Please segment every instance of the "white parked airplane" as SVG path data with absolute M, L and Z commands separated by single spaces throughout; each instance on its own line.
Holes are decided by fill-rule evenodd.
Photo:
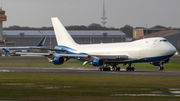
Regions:
M 163 64 L 169 62 L 169 58 L 174 55 L 175 51 L 176 53 L 176 48 L 171 44 L 164 38 L 160 37 L 150 38 L 143 39 L 131 42 L 118 43 L 114 43 L 94 44 L 89 44 L 81 45 L 76 43 L 64 27 L 59 20 L 55 17 L 56 18 L 51 18 L 55 33 L 57 42 L 58 45 L 51 51 L 55 51 L 55 53 L 28 53 L 30 54 L 43 55 L 49 58 L 49 59 L 53 64 L 58 65 L 62 64 L 66 61 L 67 61 L 71 58 L 77 59 L 78 60 L 84 62 L 83 65 L 88 64 L 99 67 L 99 69 L 105 71 L 109 70 L 111 69 L 107 66 L 113 66 L 112 70 L 117 70 L 118 72 L 121 68 L 116 66 L 119 64 L 129 64 L 129 66 L 125 69 L 128 71 L 134 71 L 134 67 L 131 67 L 131 63 L 147 62 L 151 62 L 154 66 L 159 66 L 159 70 L 163 70 L 164 69 Z M 16 52 L 18 53 L 16 54 L 24 54 L 22 53 Z
M 43 37 L 36 46 L 30 46 L 16 47 L 0 47 L 0 50 L 4 50 L 5 52 L 11 56 L 19 56 L 19 54 L 14 54 L 17 52 L 34 52 L 35 50 L 33 49 L 38 49 L 45 48 L 44 44 L 46 39 L 46 37 Z

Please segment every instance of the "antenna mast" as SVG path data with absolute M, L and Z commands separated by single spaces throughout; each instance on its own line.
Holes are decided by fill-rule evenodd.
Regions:
M 106 17 L 105 16 L 105 1 L 103 1 L 103 17 L 100 18 L 103 20 L 102 23 L 105 28 L 105 24 L 108 22 L 104 21 L 108 18 Z

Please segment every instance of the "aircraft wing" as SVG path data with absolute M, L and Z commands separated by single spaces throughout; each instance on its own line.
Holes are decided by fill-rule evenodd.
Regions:
M 77 54 L 60 54 L 48 53 L 28 53 L 20 52 L 16 52 L 16 54 L 23 55 L 42 55 L 46 56 L 53 55 L 54 54 L 55 56 L 70 57 L 83 57 L 81 58 L 85 57 L 83 58 L 91 57 L 95 57 L 103 59 L 113 59 L 111 60 L 117 59 L 121 59 L 125 60 L 129 58 L 128 57 L 127 55 L 116 55 L 118 56 L 114 55 L 91 55 Z M 57 50 L 60 51 L 62 50 Z M 65 51 L 64 49 L 63 51 Z
M 57 56 L 68 57 L 97 57 L 103 59 L 124 59 L 124 60 L 128 59 L 128 56 L 126 55 L 91 55 L 77 54 L 54 54 L 55 55 Z M 45 55 L 43 56 L 53 55 L 53 54 L 53 53 L 28 53 L 20 52 L 16 52 L 16 54 L 25 55 Z M 50 49 L 53 51 L 67 51 L 65 50 L 52 49 Z
M 128 56 L 126 55 L 92 55 L 92 57 L 97 57 L 103 59 L 128 59 Z
M 88 57 L 88 55 L 74 54 L 55 54 L 56 56 L 69 57 Z M 26 53 L 20 52 L 16 52 L 16 54 L 25 55 L 42 55 L 46 56 L 53 55 L 53 53 Z
M 43 56 L 51 55 L 51 53 L 29 53 L 25 52 L 27 53 L 21 52 L 16 52 L 16 54 L 23 55 L 45 55 Z
M 34 47 L 29 49 L 37 49 L 44 50 L 57 51 L 61 51 L 59 52 L 67 51 L 65 50 L 56 49 L 44 48 L 38 47 Z

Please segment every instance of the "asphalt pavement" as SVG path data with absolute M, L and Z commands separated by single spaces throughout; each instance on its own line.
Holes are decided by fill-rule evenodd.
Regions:
M 140 75 L 157 76 L 180 76 L 180 71 L 155 71 L 143 70 L 127 71 L 123 70 L 119 71 L 100 71 L 97 69 L 87 69 L 79 68 L 81 69 L 71 68 L 36 68 L 20 67 L 0 67 L 0 72 L 15 72 L 19 73 L 17 72 L 24 73 L 54 73 L 71 74 L 88 74 L 105 75 Z

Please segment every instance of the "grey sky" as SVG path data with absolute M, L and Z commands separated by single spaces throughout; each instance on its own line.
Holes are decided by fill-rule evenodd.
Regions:
M 48 26 L 47 27 L 52 26 L 50 18 L 53 17 L 58 17 L 65 26 L 74 25 L 88 25 L 92 23 L 97 23 L 101 24 L 102 19 L 101 21 L 100 17 L 102 17 L 103 0 L 0 0 L 2 4 L 3 10 L 5 9 L 8 20 L 2 24 L 6 27 L 13 25 L 36 27 Z M 147 23 L 149 28 L 156 25 L 162 25 L 167 27 L 171 26 L 172 27 L 180 27 L 180 0 L 105 0 L 106 6 L 106 17 L 108 17 L 106 27 L 114 27 L 118 28 L 122 27 L 127 24 L 128 24 L 134 27 L 145 27 Z

